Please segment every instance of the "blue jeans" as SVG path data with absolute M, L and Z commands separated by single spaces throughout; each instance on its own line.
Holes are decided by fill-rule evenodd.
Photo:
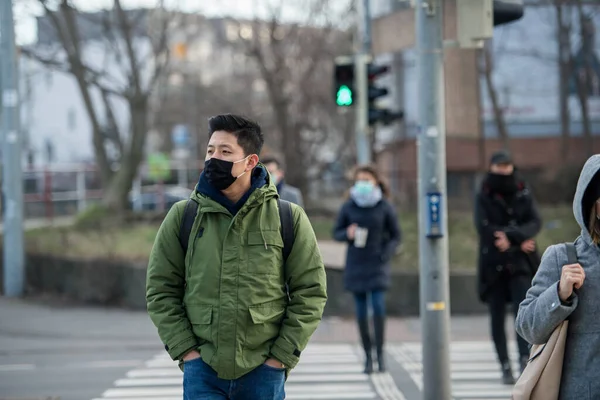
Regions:
M 368 319 L 368 294 L 372 295 L 371 296 L 371 302 L 374 316 L 385 317 L 386 312 L 385 307 L 385 291 L 381 290 L 369 292 L 354 293 L 355 300 L 356 306 L 356 316 L 358 320 L 364 319 Z
M 184 393 L 183 400 L 283 400 L 285 396 L 284 386 L 285 382 L 285 370 L 271 367 L 263 364 L 247 374 L 236 380 L 227 380 L 218 378 L 217 373 L 200 358 L 198 358 L 184 363 L 184 374 L 183 385 Z

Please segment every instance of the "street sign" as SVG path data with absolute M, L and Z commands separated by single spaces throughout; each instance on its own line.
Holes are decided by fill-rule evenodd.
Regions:
M 441 216 L 442 208 L 442 195 L 438 192 L 433 193 L 428 193 L 426 197 L 427 197 L 427 204 L 428 216 L 426 228 L 426 237 L 431 238 L 439 238 L 443 237 L 442 222 L 442 214 Z
M 182 147 L 189 145 L 190 141 L 190 136 L 191 136 L 189 128 L 186 125 L 180 124 L 174 126 L 171 134 L 172 136 L 172 141 L 175 146 Z
M 163 153 L 153 153 L 148 155 L 148 174 L 150 178 L 156 181 L 161 181 L 169 178 L 171 173 L 170 168 L 170 163 L 169 159 L 167 155 Z

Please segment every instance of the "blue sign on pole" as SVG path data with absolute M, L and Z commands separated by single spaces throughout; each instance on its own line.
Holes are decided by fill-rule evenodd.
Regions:
M 189 145 L 190 139 L 190 132 L 187 126 L 182 124 L 177 124 L 179 125 L 174 126 L 172 132 L 172 140 L 175 145 L 181 147 Z
M 439 238 L 443 237 L 443 229 L 442 222 L 443 220 L 441 212 L 442 212 L 442 194 L 438 192 L 431 192 L 426 194 L 427 208 L 427 227 L 426 236 L 429 238 Z

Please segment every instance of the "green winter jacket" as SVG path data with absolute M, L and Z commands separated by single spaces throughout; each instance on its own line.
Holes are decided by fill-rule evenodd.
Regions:
M 198 349 L 204 361 L 214 369 L 222 379 L 237 379 L 273 357 L 285 364 L 288 371 L 295 367 L 302 352 L 321 319 L 327 298 L 325 270 L 312 226 L 302 208 L 292 204 L 295 236 L 295 242 L 284 268 L 282 255 L 283 241 L 281 237 L 276 188 L 271 182 L 253 192 L 237 214 L 233 217 L 222 205 L 195 191 L 192 195 L 199 203 L 198 212 L 190 236 L 188 255 L 184 255 L 178 239 L 185 201 L 180 202 L 173 206 L 160 227 L 151 254 L 147 274 L 146 300 L 150 317 L 158 329 L 159 335 L 172 359 L 179 360 L 191 349 Z M 289 301 L 285 288 L 285 282 L 289 282 Z

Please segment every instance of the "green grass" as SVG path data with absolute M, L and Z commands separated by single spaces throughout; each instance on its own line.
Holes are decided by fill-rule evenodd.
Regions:
M 144 261 L 148 258 L 158 227 L 158 223 L 132 223 L 124 227 L 107 224 L 99 228 L 79 227 L 44 229 L 28 232 L 25 240 L 29 252 L 41 254 L 52 254 L 76 258 L 114 258 L 135 261 Z M 473 224 L 472 214 L 467 212 L 450 212 L 449 217 L 449 244 L 450 268 L 456 270 L 471 270 L 476 267 L 478 240 Z M 575 222 L 570 207 L 546 207 L 541 210 L 544 220 L 544 227 L 537 239 L 541 251 L 551 244 L 573 240 L 579 234 L 579 228 Z M 418 226 L 416 213 L 400 212 L 399 218 L 403 233 L 402 251 L 394 260 L 395 268 L 412 271 L 418 267 Z M 334 221 L 326 218 L 312 218 L 312 225 L 319 240 L 330 240 Z
M 26 233 L 26 248 L 29 253 L 40 254 L 50 254 L 79 259 L 95 259 L 99 258 L 118 259 L 133 261 L 144 261 L 148 259 L 158 228 L 158 224 L 134 224 L 124 227 L 107 227 L 96 230 L 69 228 L 40 229 Z

